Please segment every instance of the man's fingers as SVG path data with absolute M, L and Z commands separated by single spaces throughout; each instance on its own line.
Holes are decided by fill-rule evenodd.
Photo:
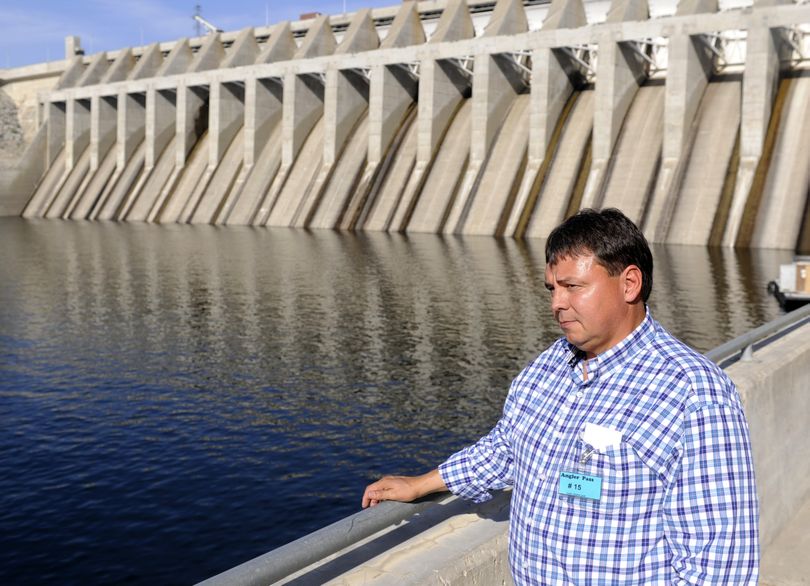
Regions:
M 385 489 L 371 489 L 369 486 L 366 490 L 363 496 L 362 503 L 363 508 L 370 506 L 374 506 L 385 499 Z
M 364 492 L 362 503 L 363 508 L 369 506 L 373 506 L 383 501 L 398 501 L 409 502 L 420 496 L 414 490 L 411 484 L 412 477 L 392 476 L 387 476 L 367 486 Z

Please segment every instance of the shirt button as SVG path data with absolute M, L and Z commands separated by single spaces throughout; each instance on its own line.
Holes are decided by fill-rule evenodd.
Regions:
M 576 398 L 578 399 L 582 399 L 584 395 L 585 394 L 581 391 L 578 391 L 575 395 Z

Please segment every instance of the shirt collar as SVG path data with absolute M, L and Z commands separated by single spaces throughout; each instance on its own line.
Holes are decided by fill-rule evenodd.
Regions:
M 589 363 L 589 382 L 600 377 L 604 377 L 618 366 L 626 362 L 652 341 L 655 336 L 655 323 L 647 307 L 645 313 L 645 317 L 639 326 L 620 342 L 611 348 L 593 358 Z M 576 373 L 575 378 L 581 378 L 579 363 L 585 358 L 585 354 L 570 343 L 566 342 L 568 348 L 567 359 Z

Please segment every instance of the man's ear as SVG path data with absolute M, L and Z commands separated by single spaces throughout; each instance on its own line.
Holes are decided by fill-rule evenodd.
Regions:
M 642 273 L 638 266 L 634 265 L 629 265 L 622 273 L 622 281 L 624 289 L 624 298 L 627 303 L 634 303 L 641 299 L 641 295 L 643 280 Z

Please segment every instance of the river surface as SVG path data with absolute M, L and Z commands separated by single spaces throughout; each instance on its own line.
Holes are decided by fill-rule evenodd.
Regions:
M 497 420 L 511 377 L 560 334 L 551 319 L 543 279 L 543 242 L 509 240 L 197 226 L 7 220 L 0 222 L 0 584 L 191 584 L 357 511 L 363 486 L 383 473 L 421 473 L 487 431 Z M 781 314 L 777 304 L 766 292 L 766 283 L 777 276 L 779 263 L 792 261 L 789 251 L 733 251 L 668 245 L 654 248 L 656 269 L 651 311 L 668 329 L 703 352 Z

